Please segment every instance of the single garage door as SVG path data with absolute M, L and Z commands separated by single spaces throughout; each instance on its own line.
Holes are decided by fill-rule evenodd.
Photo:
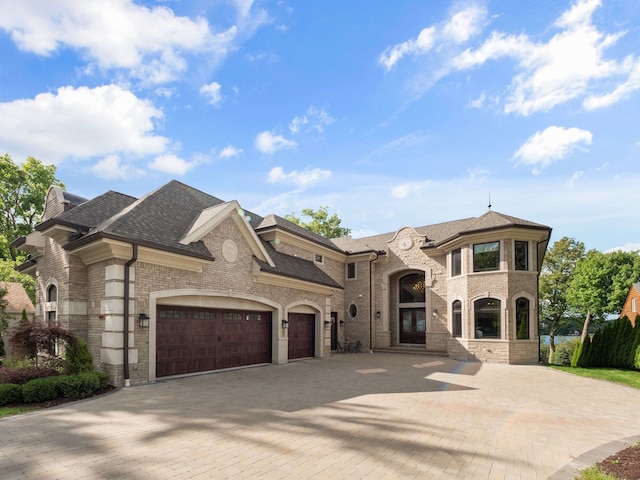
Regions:
M 291 359 L 313 357 L 315 353 L 314 345 L 315 343 L 315 314 L 290 313 L 288 320 L 289 335 L 288 348 L 288 358 Z
M 271 362 L 271 312 L 263 312 L 159 306 L 157 311 L 156 334 L 156 376 L 159 377 Z

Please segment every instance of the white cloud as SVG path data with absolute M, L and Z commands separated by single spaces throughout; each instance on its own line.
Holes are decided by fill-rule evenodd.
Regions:
M 308 123 L 308 120 L 306 116 L 298 117 L 297 115 L 291 122 L 289 126 L 291 133 L 295 135 L 299 133 L 302 127 Z
M 616 251 L 631 252 L 640 252 L 640 243 L 629 243 L 621 246 L 615 247 L 608 250 L 603 253 L 611 253 Z
M 92 167 L 91 170 L 95 175 L 101 178 L 109 180 L 116 179 L 131 180 L 146 174 L 143 170 L 135 168 L 132 164 L 123 164 L 119 156 L 115 155 L 109 155 L 101 160 Z
M 146 100 L 139 99 L 131 92 L 115 85 L 107 85 L 91 89 L 86 87 L 61 87 L 54 93 L 42 93 L 31 99 L 22 99 L 0 104 L 0 141 L 6 150 L 19 157 L 32 155 L 48 163 L 58 163 L 67 158 L 81 159 L 120 153 L 140 156 L 163 153 L 168 143 L 167 138 L 154 134 L 154 122 L 163 118 L 163 113 Z
M 300 187 L 304 187 L 309 185 L 326 179 L 331 176 L 331 172 L 328 170 L 323 170 L 319 168 L 309 169 L 301 172 L 294 170 L 289 173 L 285 173 L 283 167 L 274 167 L 269 173 L 267 179 L 267 183 L 292 183 Z
M 222 150 L 219 154 L 219 158 L 226 159 L 238 157 L 244 153 L 243 149 L 238 148 L 232 145 L 229 145 L 222 149 Z
M 457 44 L 464 43 L 481 31 L 487 20 L 487 13 L 485 8 L 473 5 L 456 5 L 449 13 L 448 19 L 441 25 L 430 26 L 422 29 L 416 38 L 412 38 L 388 48 L 379 56 L 378 60 L 388 72 L 404 57 L 410 55 L 416 57 L 427 54 L 435 48 L 438 43 L 447 44 Z
M 122 69 L 128 71 L 132 76 L 150 83 L 160 83 L 174 80 L 187 69 L 186 53 L 206 54 L 209 61 L 215 63 L 223 59 L 233 47 L 237 38 L 252 35 L 259 26 L 267 22 L 268 18 L 263 10 L 252 9 L 252 2 L 236 2 L 237 14 L 236 24 L 215 33 L 205 18 L 200 17 L 193 19 L 176 15 L 166 6 L 149 7 L 138 5 L 131 0 L 93 0 L 89 2 L 68 0 L 52 2 L 1 2 L 0 7 L 0 28 L 8 32 L 12 39 L 21 50 L 49 56 L 63 48 L 69 48 L 79 51 L 88 60 L 90 69 L 95 66 L 101 69 Z
M 187 161 L 173 154 L 164 154 L 157 157 L 148 165 L 150 169 L 173 175 L 183 176 L 200 162 L 197 161 Z
M 206 98 L 209 104 L 214 106 L 218 106 L 222 99 L 220 94 L 221 86 L 218 82 L 211 82 L 211 83 L 203 85 L 199 88 L 199 93 Z
M 468 174 L 470 182 L 481 182 L 490 177 L 491 175 L 491 171 L 487 169 L 480 167 L 475 168 L 466 170 Z
M 436 31 L 435 27 L 428 27 L 423 29 L 415 39 L 410 39 L 387 49 L 379 56 L 378 61 L 384 66 L 386 70 L 391 70 L 397 62 L 407 55 L 423 54 L 428 52 L 435 45 L 435 35 Z
M 555 161 L 563 159 L 573 152 L 575 149 L 580 148 L 584 145 L 590 145 L 592 141 L 592 135 L 589 131 L 576 128 L 567 128 L 555 126 L 551 126 L 542 131 L 538 131 L 523 144 L 514 155 L 514 159 L 518 160 L 518 163 L 523 163 L 529 165 L 534 165 L 533 173 L 538 174 L 546 167 Z
M 391 197 L 398 199 L 404 199 L 410 196 L 416 195 L 420 194 L 431 185 L 432 182 L 428 181 L 424 181 L 422 182 L 409 182 L 402 184 L 396 186 L 392 188 L 391 193 Z
M 277 135 L 269 131 L 265 131 L 258 134 L 255 139 L 255 146 L 261 153 L 269 155 L 273 154 L 278 151 L 284 149 L 292 149 L 297 147 L 297 143 L 295 141 L 289 140 L 280 135 Z

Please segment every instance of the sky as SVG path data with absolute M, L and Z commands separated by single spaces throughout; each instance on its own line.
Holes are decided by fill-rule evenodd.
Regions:
M 566 235 L 600 251 L 640 249 L 640 2 L 625 0 L 489 0 L 481 1 L 409 0 L 391 1 L 225 0 L 0 0 L 0 150 L 19 164 L 30 156 L 57 167 L 57 176 L 70 192 L 90 199 L 111 190 L 139 197 L 175 179 L 263 216 L 284 215 L 327 206 L 358 237 L 483 215 L 489 209 L 552 227 L 552 243 Z

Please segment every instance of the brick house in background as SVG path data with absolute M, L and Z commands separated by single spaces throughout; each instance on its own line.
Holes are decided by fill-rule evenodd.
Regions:
M 27 315 L 27 319 L 32 319 L 36 313 L 36 309 L 21 283 L 13 282 L 0 282 L 0 288 L 5 289 L 7 292 L 3 299 L 6 303 L 5 312 L 8 318 L 8 328 L 15 326 L 22 318 L 23 310 Z M 6 356 L 9 357 L 11 353 L 11 347 L 8 342 L 8 338 L 6 334 L 2 334 L 2 339 L 4 343 Z
M 237 201 L 226 202 L 174 180 L 139 199 L 111 191 L 88 201 L 50 187 L 42 220 L 33 233 L 13 243 L 32 257 L 19 269 L 36 277 L 37 318 L 57 323 L 87 340 L 97 367 L 109 374 L 115 385 L 153 381 L 157 378 L 262 363 L 280 364 L 299 358 L 328 356 L 348 338 L 361 341 L 364 351 L 421 349 L 458 359 L 510 363 L 536 363 L 538 359 L 537 280 L 551 228 L 491 211 L 482 216 L 359 239 L 345 238 L 328 240 L 274 215 L 263 217 L 243 210 Z
M 630 288 L 623 306 L 622 310 L 620 314 L 620 318 L 624 317 L 626 316 L 632 323 L 634 326 L 636 317 L 640 314 L 640 281 L 632 284 Z

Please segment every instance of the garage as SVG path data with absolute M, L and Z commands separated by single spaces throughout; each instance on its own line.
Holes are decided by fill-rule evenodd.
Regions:
M 315 357 L 315 350 L 314 346 L 315 342 L 315 314 L 297 313 L 289 313 L 288 322 L 289 331 L 288 350 L 288 359 L 293 359 Z
M 157 310 L 156 323 L 156 377 L 176 375 L 271 362 L 271 312 L 228 310 L 159 306 Z

